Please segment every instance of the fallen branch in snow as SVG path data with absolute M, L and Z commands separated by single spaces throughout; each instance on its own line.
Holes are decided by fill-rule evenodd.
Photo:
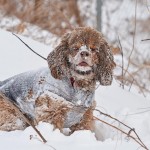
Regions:
M 131 138 L 141 146 L 145 149 L 148 150 L 149 150 L 146 146 L 142 141 L 136 132 L 135 129 L 130 127 L 117 119 L 113 117 L 112 116 L 102 112 L 103 111 L 101 111 L 97 109 L 92 109 L 107 117 L 111 118 L 111 119 L 116 121 L 120 124 L 129 129 L 129 131 L 128 132 L 124 131 L 121 129 L 117 127 L 116 126 L 109 123 L 103 120 L 102 120 L 97 117 L 93 116 L 93 119 L 97 120 L 110 126 L 113 128 L 114 128 L 119 131 L 126 135 L 127 135 L 128 138 Z M 136 137 L 135 137 L 131 135 L 132 131 L 134 133 Z
M 32 127 L 41 138 L 44 143 L 46 143 L 47 142 L 40 132 L 38 130 L 31 122 L 22 112 L 12 101 L 13 100 L 11 100 L 7 97 L 1 92 L 0 93 L 0 97 L 2 97 L 4 101 L 12 107 L 20 116 L 26 123 Z

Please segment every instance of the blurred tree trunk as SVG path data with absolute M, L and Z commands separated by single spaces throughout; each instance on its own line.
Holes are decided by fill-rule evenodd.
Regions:
M 81 18 L 79 9 L 77 4 L 77 0 L 68 0 L 70 10 L 73 16 L 74 13 L 76 21 L 76 22 L 79 26 L 83 26 L 83 22 Z
M 102 0 L 97 0 L 97 30 L 100 31 L 102 30 L 101 21 L 102 23 L 102 4 L 103 4 Z

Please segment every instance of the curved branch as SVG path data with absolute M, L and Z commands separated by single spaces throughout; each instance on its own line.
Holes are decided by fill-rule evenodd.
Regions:
M 148 150 L 148 149 L 142 141 L 136 132 L 134 128 L 132 128 L 129 126 L 125 124 L 119 120 L 114 117 L 111 116 L 111 115 L 104 113 L 101 111 L 97 109 L 93 109 L 93 110 L 97 111 L 101 114 L 110 118 L 116 121 L 124 126 L 130 130 L 127 132 L 126 132 L 115 126 L 111 124 L 109 124 L 109 123 L 102 120 L 94 116 L 93 117 L 98 120 L 114 128 L 118 130 L 126 135 L 131 138 L 139 144 L 144 148 L 147 150 Z M 131 133 L 132 131 L 136 136 L 137 137 L 132 136 Z

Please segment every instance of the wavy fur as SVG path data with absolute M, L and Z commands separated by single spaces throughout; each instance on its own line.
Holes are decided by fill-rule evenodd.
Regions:
M 113 69 L 115 65 L 113 58 L 113 55 L 109 46 L 107 42 L 101 33 L 89 27 L 82 27 L 74 29 L 71 33 L 69 33 L 65 34 L 62 38 L 61 43 L 49 54 L 47 59 L 49 67 L 54 78 L 58 79 L 62 79 L 63 76 L 68 76 L 68 79 L 71 75 L 70 71 L 70 67 L 68 63 L 68 56 L 70 52 L 70 47 L 74 44 L 78 42 L 81 42 L 85 44 L 89 44 L 90 42 L 93 44 L 94 44 L 99 47 L 97 55 L 98 57 L 98 64 L 96 64 L 95 77 L 94 77 L 96 81 L 98 81 L 101 85 L 105 85 L 106 86 L 111 84 L 112 82 L 113 76 L 112 78 L 113 70 Z

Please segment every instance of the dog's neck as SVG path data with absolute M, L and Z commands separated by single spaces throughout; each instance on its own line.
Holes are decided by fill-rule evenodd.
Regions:
M 70 80 L 71 85 L 76 89 L 87 91 L 93 91 L 94 90 L 96 85 L 96 81 L 94 79 L 88 80 L 90 79 L 86 80 L 88 79 L 77 79 L 73 77 L 71 77 Z

